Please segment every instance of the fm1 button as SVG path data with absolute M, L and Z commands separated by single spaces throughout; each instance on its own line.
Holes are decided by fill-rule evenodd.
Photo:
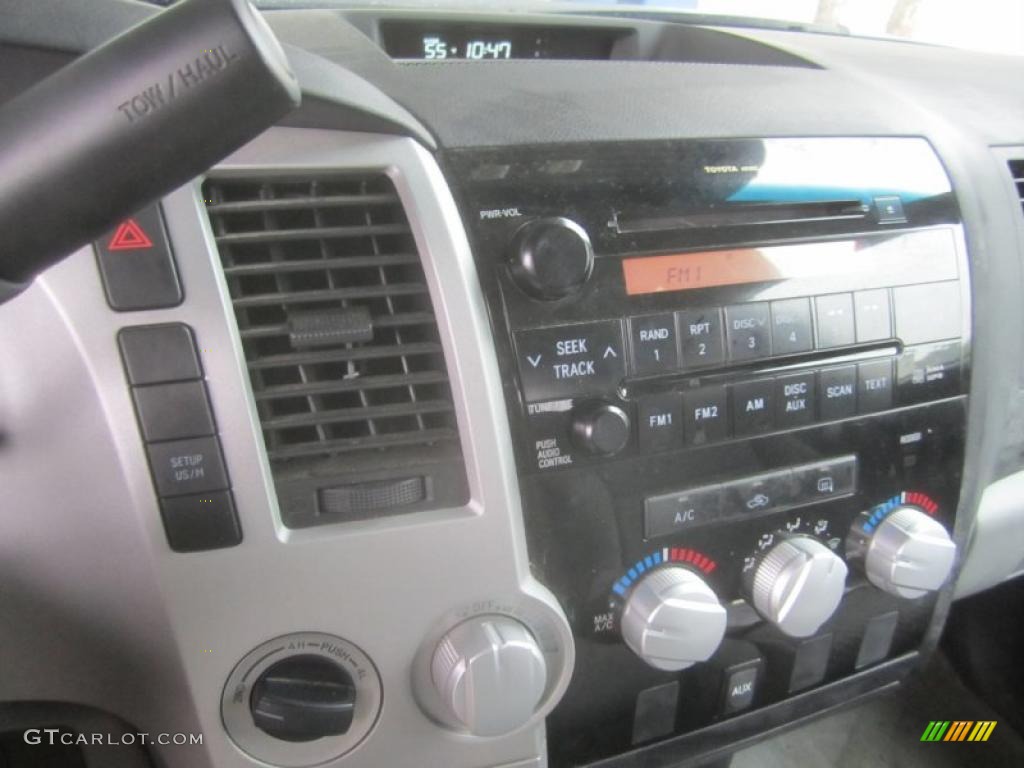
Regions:
M 629 322 L 631 338 L 633 369 L 636 374 L 640 375 L 657 373 L 674 369 L 677 365 L 676 337 L 674 317 L 672 312 L 648 316 L 631 318 Z
M 813 422 L 816 397 L 816 376 L 814 371 L 784 376 L 775 379 L 776 407 L 776 423 L 779 428 L 786 428 L 802 426 Z
M 683 424 L 682 415 L 682 396 L 678 393 L 670 392 L 641 397 L 638 402 L 638 434 L 640 450 L 649 451 L 665 450 L 682 447 Z

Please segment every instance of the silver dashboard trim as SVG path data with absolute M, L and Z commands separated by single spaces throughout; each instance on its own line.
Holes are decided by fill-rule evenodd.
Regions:
M 0 374 L 0 471 L 6 483 L 11 528 L 0 541 L 0 597 L 17 596 L 4 605 L 0 636 L 7 665 L 0 673 L 0 700 L 39 698 L 81 702 L 110 710 L 144 731 L 200 731 L 203 747 L 154 747 L 169 768 L 240 768 L 257 764 L 234 746 L 220 724 L 220 694 L 236 662 L 267 639 L 297 631 L 318 631 L 340 636 L 365 649 L 381 673 L 385 701 L 374 733 L 347 756 L 324 765 L 368 768 L 437 765 L 458 768 L 546 763 L 543 717 L 569 685 L 573 656 L 571 629 L 554 596 L 530 575 L 509 427 L 490 327 L 465 232 L 445 180 L 432 156 L 410 139 L 301 129 L 272 129 L 218 166 L 218 174 L 247 174 L 270 169 L 381 169 L 392 177 L 408 212 L 425 267 L 450 374 L 472 498 L 465 507 L 296 531 L 281 525 L 237 332 L 197 182 L 168 195 L 163 205 L 186 297 L 180 308 L 117 314 L 106 306 L 91 249 L 83 249 L 41 277 L 26 293 L 0 308 L 0 347 L 6 358 Z M 175 554 L 168 549 L 114 336 L 121 326 L 185 321 L 195 332 L 244 534 L 239 547 L 203 553 Z M 501 738 L 481 739 L 448 731 L 423 714 L 412 693 L 411 667 L 421 642 L 456 607 L 495 600 L 528 603 L 563 649 L 544 707 L 527 727 Z

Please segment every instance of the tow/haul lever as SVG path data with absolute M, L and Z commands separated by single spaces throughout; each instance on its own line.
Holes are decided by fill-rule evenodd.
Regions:
M 185 0 L 130 29 L 51 75 L 0 108 L 0 283 L 0 301 L 45 269 L 105 232 L 133 212 L 201 174 L 299 105 L 301 90 L 283 50 L 267 24 L 247 0 Z

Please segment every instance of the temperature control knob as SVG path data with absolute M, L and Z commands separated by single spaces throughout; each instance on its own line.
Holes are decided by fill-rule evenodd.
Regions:
M 522 227 L 516 232 L 511 245 L 509 268 L 514 281 L 525 292 L 534 298 L 547 301 L 559 300 L 578 292 L 590 277 L 594 267 L 594 253 L 589 237 L 584 229 L 570 219 L 558 217 L 533 220 Z
M 905 598 L 916 598 L 939 589 L 949 577 L 956 554 L 956 546 L 941 523 L 915 507 L 900 506 L 886 516 L 858 549 L 863 552 L 865 574 L 873 585 L 891 594 Z M 862 525 L 855 523 L 852 534 L 853 539 L 865 538 Z
M 442 638 L 432 657 L 431 672 L 433 683 L 450 715 L 468 731 L 479 736 L 497 736 L 513 731 L 526 723 L 535 712 L 547 685 L 547 667 L 543 654 L 530 630 L 517 620 L 501 615 L 486 615 L 472 618 L 455 627 Z
M 649 665 L 661 670 L 676 671 L 708 659 L 721 643 L 726 627 L 726 612 L 713 591 L 699 575 L 683 567 L 669 567 L 656 570 L 643 577 L 630 593 L 621 617 L 621 631 L 626 644 Z
M 769 550 L 755 569 L 750 588 L 750 596 L 757 611 L 786 634 L 793 637 L 806 637 L 815 633 L 834 613 L 844 593 L 847 570 L 845 563 L 822 543 L 808 536 L 797 535 L 786 537 Z
M 590 401 L 579 406 L 573 411 L 572 432 L 573 441 L 582 451 L 599 456 L 611 456 L 625 448 L 631 436 L 631 423 L 628 415 L 621 407 L 602 401 Z

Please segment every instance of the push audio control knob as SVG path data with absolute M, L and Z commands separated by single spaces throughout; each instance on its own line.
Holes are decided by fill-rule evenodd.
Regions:
M 767 552 L 755 569 L 750 588 L 752 602 L 757 611 L 786 634 L 793 637 L 806 637 L 814 634 L 835 612 L 844 593 L 847 570 L 846 563 L 813 537 L 797 535 L 784 538 Z
M 621 617 L 621 632 L 626 645 L 650 666 L 667 671 L 678 671 L 708 659 L 720 645 L 726 626 L 726 612 L 713 591 L 699 575 L 683 567 L 669 567 L 656 570 L 643 577 L 629 595 Z
M 512 240 L 509 261 L 509 269 L 516 284 L 526 293 L 534 298 L 547 301 L 559 300 L 578 292 L 590 277 L 594 267 L 594 253 L 589 237 L 584 229 L 570 219 L 558 217 L 539 219 L 529 222 L 518 230 Z
M 531 632 L 519 621 L 503 616 L 476 616 L 455 627 L 442 638 L 433 655 L 431 663 L 431 675 L 434 685 L 450 715 L 470 733 L 480 736 L 497 736 L 513 731 L 526 723 L 535 712 L 547 686 L 547 668 L 544 656 Z
M 620 407 L 603 401 L 591 401 L 578 406 L 573 412 L 572 429 L 573 442 L 578 448 L 588 453 L 599 456 L 611 456 L 623 450 L 629 442 L 631 435 L 631 421 L 627 413 Z
M 854 525 L 851 535 L 854 539 L 864 539 L 856 549 L 863 551 L 863 565 L 866 576 L 873 585 L 891 594 L 905 598 L 917 598 L 940 588 L 949 577 L 956 556 L 956 546 L 942 524 L 917 508 L 910 506 L 900 506 L 886 516 L 869 536 L 865 536 L 863 526 L 859 522 Z

